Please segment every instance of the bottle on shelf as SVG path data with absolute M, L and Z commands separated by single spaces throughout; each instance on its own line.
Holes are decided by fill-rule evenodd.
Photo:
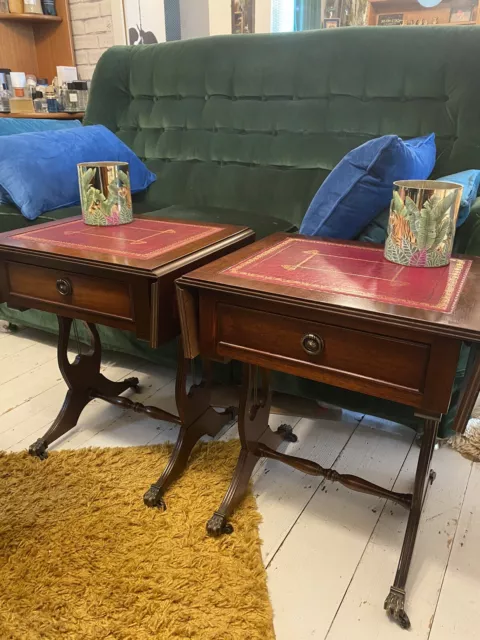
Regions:
M 24 13 L 29 14 L 43 14 L 41 2 L 41 0 L 23 0 L 24 8 Z
M 88 99 L 88 86 L 86 81 L 74 81 L 66 84 L 63 89 L 64 110 L 71 113 L 85 111 Z
M 48 107 L 47 100 L 41 91 L 36 91 L 33 95 L 33 105 L 35 113 L 48 113 Z
M 56 16 L 57 15 L 56 11 L 55 0 L 41 0 L 41 3 L 44 15 Z

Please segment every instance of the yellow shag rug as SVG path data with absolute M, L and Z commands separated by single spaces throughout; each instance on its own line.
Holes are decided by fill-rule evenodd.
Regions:
M 0 454 L 0 640 L 80 640 L 270 640 L 274 638 L 271 607 L 268 595 L 258 532 L 259 516 L 253 496 L 249 495 L 233 519 L 234 533 L 215 540 L 206 535 L 205 524 L 218 506 L 228 486 L 239 450 L 238 442 L 202 444 L 196 449 L 188 471 L 166 495 L 167 512 L 143 507 L 142 495 L 166 465 L 171 448 L 167 445 L 116 449 L 93 449 L 53 452 L 42 462 L 25 454 Z

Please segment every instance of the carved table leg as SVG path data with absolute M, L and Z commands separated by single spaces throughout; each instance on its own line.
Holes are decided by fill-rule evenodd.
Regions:
M 420 519 L 426 493 L 429 486 L 435 479 L 435 473 L 429 469 L 434 449 L 436 436 L 438 431 L 439 419 L 425 418 L 425 428 L 416 473 L 412 501 L 405 535 L 394 583 L 384 603 L 384 608 L 392 619 L 405 629 L 410 629 L 410 622 L 405 610 L 405 600 L 406 596 L 405 587 L 410 567 Z
M 470 348 L 470 352 L 466 369 L 465 378 L 461 396 L 455 418 L 453 428 L 458 434 L 463 434 L 470 418 L 478 396 L 480 392 L 480 346 L 477 344 L 472 344 Z
M 187 465 L 192 450 L 197 442 L 205 435 L 213 437 L 219 433 L 223 426 L 234 419 L 236 415 L 235 407 L 230 407 L 218 413 L 211 405 L 211 378 L 210 365 L 209 361 L 204 361 L 204 378 L 199 385 L 193 385 L 187 392 L 187 379 L 191 362 L 183 357 L 183 351 L 180 347 L 176 383 L 176 399 L 181 427 L 177 441 L 167 466 L 160 477 L 144 494 L 144 504 L 149 507 L 158 507 L 165 510 L 166 506 L 163 497 L 167 489 L 182 473 Z
M 241 501 L 246 493 L 251 475 L 256 464 L 261 456 L 256 453 L 256 447 L 260 444 L 276 449 L 283 439 L 283 435 L 291 438 L 290 430 L 284 429 L 278 433 L 272 431 L 268 425 L 268 421 L 271 403 L 271 393 L 269 383 L 269 373 L 261 369 L 262 382 L 260 392 L 257 398 L 256 386 L 257 368 L 252 365 L 244 364 L 242 389 L 240 398 L 239 421 L 239 433 L 241 444 L 241 450 L 230 486 L 219 508 L 207 523 L 207 533 L 212 536 L 219 536 L 224 533 L 233 533 L 233 527 L 227 523 L 227 518 Z
M 72 322 L 71 318 L 58 317 L 59 327 L 59 333 L 57 357 L 60 370 L 68 387 L 68 391 L 64 403 L 60 412 L 52 425 L 45 435 L 30 446 L 29 453 L 44 460 L 48 455 L 47 450 L 48 446 L 75 426 L 85 406 L 92 400 L 96 393 L 108 396 L 116 396 L 129 388 L 136 388 L 138 384 L 138 378 L 130 378 L 120 382 L 112 382 L 100 373 L 101 357 L 101 344 L 95 325 L 88 323 L 88 327 L 91 337 L 91 348 L 88 353 L 76 356 L 74 363 L 70 363 L 68 359 L 68 344 Z

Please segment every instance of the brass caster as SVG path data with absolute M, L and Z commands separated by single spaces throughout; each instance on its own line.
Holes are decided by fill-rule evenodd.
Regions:
M 391 619 L 397 623 L 401 628 L 406 630 L 410 629 L 411 625 L 409 618 L 405 611 L 405 597 L 406 595 L 404 590 L 392 586 L 384 604 L 384 608 Z

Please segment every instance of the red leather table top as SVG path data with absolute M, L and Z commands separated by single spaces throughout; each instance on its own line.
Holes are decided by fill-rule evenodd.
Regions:
M 375 301 L 446 313 L 450 313 L 454 310 L 472 263 L 468 260 L 454 258 L 447 267 L 429 268 L 407 267 L 391 263 L 384 258 L 382 248 L 326 242 L 293 237 L 285 239 L 239 263 L 226 269 L 222 273 L 231 276 L 329 293 L 335 293 L 371 299 Z
M 13 237 L 60 247 L 75 249 L 83 249 L 111 255 L 116 255 L 139 260 L 148 260 L 156 257 L 166 252 L 213 234 L 219 231 L 222 227 L 200 225 L 162 220 L 143 219 L 135 218 L 131 224 L 108 227 L 99 227 L 85 225 L 82 220 L 68 221 L 63 224 L 53 225 L 46 225 L 42 229 L 25 232 Z

